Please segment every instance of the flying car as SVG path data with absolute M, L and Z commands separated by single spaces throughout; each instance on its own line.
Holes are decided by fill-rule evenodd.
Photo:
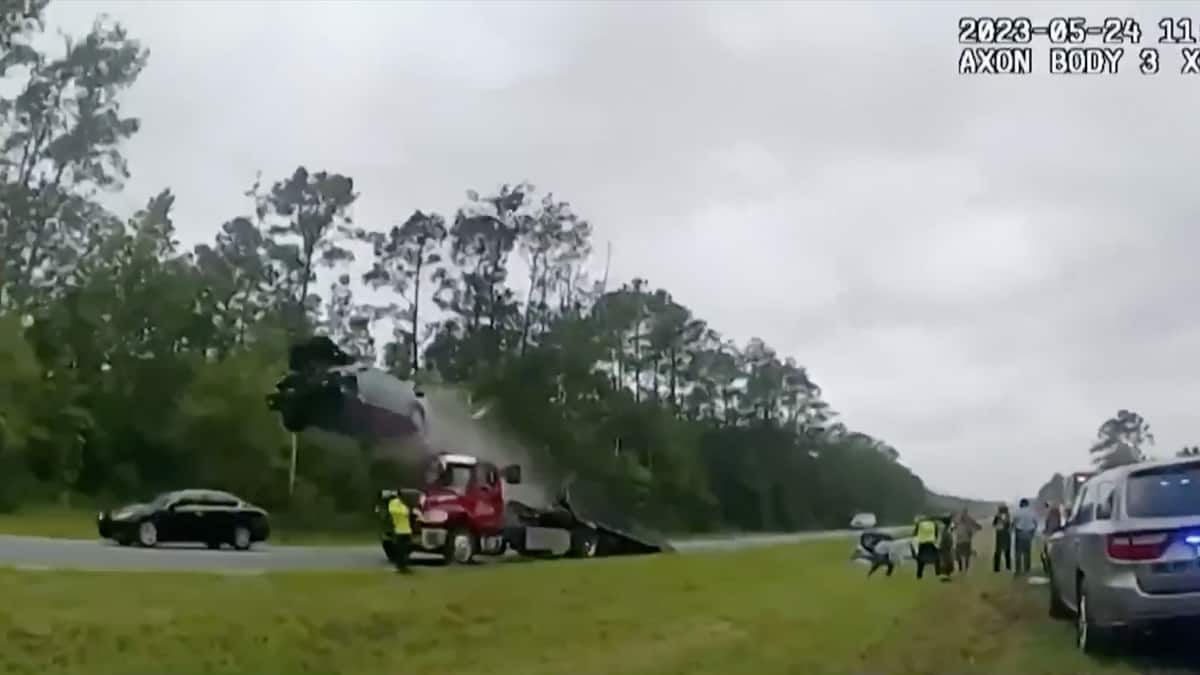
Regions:
M 312 428 L 358 438 L 366 437 L 377 440 L 423 438 L 427 427 L 427 415 L 422 392 L 410 381 L 401 380 L 369 364 L 357 363 L 354 358 L 338 347 L 328 337 L 318 336 L 294 344 L 289 351 L 289 371 L 276 385 L 276 391 L 267 396 L 268 407 L 280 414 L 283 425 L 290 432 L 297 433 Z

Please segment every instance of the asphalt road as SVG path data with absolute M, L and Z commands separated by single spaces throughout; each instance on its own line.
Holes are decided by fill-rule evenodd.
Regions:
M 22 536 L 0 535 L 0 566 L 29 570 L 73 569 L 109 571 L 196 571 L 235 574 L 253 574 L 268 571 L 299 570 L 345 570 L 387 568 L 387 563 L 377 545 L 347 546 L 277 546 L 259 544 L 249 551 L 212 550 L 202 547 L 163 545 L 153 550 L 119 546 L 108 541 L 59 539 Z M 850 530 L 790 534 L 750 535 L 678 541 L 672 543 L 679 553 L 728 550 L 838 538 L 850 539 L 859 533 Z

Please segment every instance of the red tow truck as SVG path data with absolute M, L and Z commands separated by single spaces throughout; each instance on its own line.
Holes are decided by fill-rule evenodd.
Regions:
M 413 512 L 413 552 L 438 554 L 451 563 L 469 563 L 479 555 L 498 556 L 512 550 L 520 554 L 542 557 L 572 556 L 585 558 L 612 555 L 665 552 L 673 549 L 661 537 L 638 527 L 619 512 L 608 508 L 602 491 L 587 497 L 587 486 L 567 484 L 552 503 L 536 506 L 505 498 L 505 486 L 521 482 L 521 468 L 515 464 L 502 468 L 475 456 L 442 452 L 428 458 L 421 488 L 386 491 L 379 496 L 399 494 Z M 317 429 L 366 443 L 401 442 L 427 447 L 428 422 L 425 396 L 413 382 L 401 380 L 367 362 L 358 362 L 323 335 L 294 343 L 289 350 L 288 373 L 277 382 L 275 391 L 265 396 L 268 408 L 278 413 L 285 429 L 294 434 Z M 383 539 L 384 552 L 391 557 L 387 526 Z M 386 503 L 379 505 L 381 521 L 386 513 Z
M 652 534 L 600 522 L 582 515 L 571 499 L 566 485 L 552 505 L 536 507 L 514 500 L 506 500 L 504 485 L 521 483 L 521 467 L 515 464 L 501 467 L 471 455 L 442 452 L 428 459 L 423 475 L 423 486 L 420 490 L 404 489 L 396 491 L 414 512 L 413 552 L 440 555 L 449 564 L 469 564 L 479 556 L 501 556 L 510 551 L 533 557 L 565 557 L 588 558 L 613 555 L 657 553 L 671 550 L 669 544 Z M 390 556 L 390 548 L 385 537 L 383 541 L 384 554 Z
M 1089 479 L 1096 475 L 1097 471 L 1083 471 L 1072 473 L 1066 480 L 1066 484 L 1064 487 L 1064 494 L 1063 507 L 1069 511 L 1073 505 L 1079 490 Z

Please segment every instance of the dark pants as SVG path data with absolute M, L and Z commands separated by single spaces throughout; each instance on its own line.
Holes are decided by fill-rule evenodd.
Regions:
M 916 575 L 918 579 L 922 579 L 926 565 L 933 565 L 936 571 L 940 557 L 938 549 L 934 543 L 923 543 L 918 546 L 916 558 Z
M 1011 544 L 1011 537 L 1009 531 L 997 531 L 995 535 L 995 548 L 993 556 L 993 564 L 994 572 L 999 572 L 1001 558 L 1003 557 L 1005 571 L 1012 571 Z
M 388 559 L 395 567 L 397 571 L 405 572 L 408 571 L 408 564 L 411 551 L 411 535 L 397 535 L 393 534 L 383 541 L 383 548 Z
M 939 548 L 939 555 L 938 574 L 944 576 L 949 576 L 953 574 L 955 563 L 955 556 L 954 547 L 952 542 L 945 542 Z
M 972 544 L 969 542 L 960 542 L 956 544 L 955 553 L 959 572 L 964 572 L 969 568 L 972 555 Z
M 869 577 L 875 573 L 880 568 L 886 566 L 887 570 L 885 575 L 891 576 L 894 570 L 894 565 L 890 556 L 885 554 L 873 553 L 871 559 L 871 565 L 867 575 Z
M 1014 535 L 1014 544 L 1016 563 L 1015 574 L 1019 575 L 1028 574 L 1031 569 L 1031 551 L 1034 534 L 1031 532 L 1016 531 Z

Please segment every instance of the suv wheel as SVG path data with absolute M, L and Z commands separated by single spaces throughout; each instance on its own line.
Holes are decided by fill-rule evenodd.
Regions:
M 1049 580 L 1049 616 L 1053 619 L 1064 620 L 1072 617 L 1072 613 L 1067 605 L 1063 602 L 1052 572 L 1047 568 L 1047 576 Z
M 1085 654 L 1094 655 L 1105 653 L 1112 643 L 1113 637 L 1111 630 L 1097 625 L 1094 620 L 1091 610 L 1091 605 L 1087 591 L 1085 579 L 1079 581 L 1078 602 L 1078 609 L 1076 613 L 1076 628 L 1075 635 L 1077 648 Z

